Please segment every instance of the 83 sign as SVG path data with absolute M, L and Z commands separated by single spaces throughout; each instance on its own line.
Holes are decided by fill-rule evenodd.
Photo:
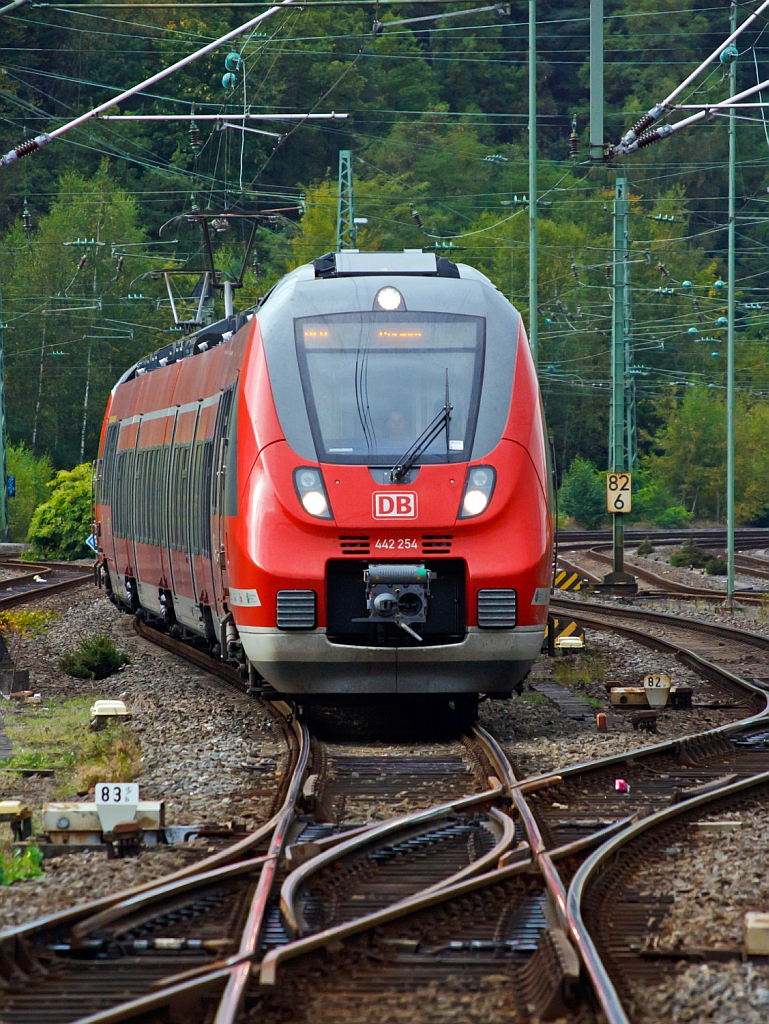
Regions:
M 631 486 L 632 480 L 631 474 L 626 472 L 610 473 L 606 476 L 606 503 L 607 511 L 611 513 L 629 513 L 632 508 Z

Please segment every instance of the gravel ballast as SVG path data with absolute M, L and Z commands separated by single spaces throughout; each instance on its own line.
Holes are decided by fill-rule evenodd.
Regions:
M 249 831 L 268 817 L 286 759 L 282 733 L 258 703 L 211 676 L 134 634 L 131 617 L 119 613 L 103 594 L 87 584 L 75 590 L 48 597 L 33 606 L 61 613 L 39 636 L 24 637 L 10 634 L 9 649 L 17 667 L 30 670 L 30 685 L 45 701 L 76 698 L 122 698 L 132 713 L 131 725 L 140 739 L 143 765 L 137 779 L 141 799 L 165 801 L 166 824 L 232 823 Z M 74 853 L 44 861 L 44 876 L 0 887 L 0 929 L 164 875 L 208 852 L 204 840 L 177 848 L 145 849 L 139 857 L 110 861 L 103 851 Z M 80 680 L 61 674 L 59 657 L 93 635 L 106 635 L 132 659 L 120 672 L 102 681 Z M 64 798 L 93 800 L 93 796 L 56 793 L 57 779 L 0 772 L 3 799 L 22 799 L 34 810 L 36 822 L 43 802 Z M 39 714 L 33 705 L 18 709 L 6 703 L 2 714 Z M 9 826 L 2 826 L 6 840 L 10 839 Z
M 583 663 L 589 676 L 591 667 L 602 670 L 604 677 L 624 686 L 640 686 L 646 673 L 669 674 L 674 685 L 691 686 L 696 696 L 703 683 L 696 674 L 668 655 L 648 649 L 615 634 L 587 629 L 585 654 L 569 653 L 557 659 L 541 658 L 528 679 L 523 697 L 483 702 L 480 709 L 480 722 L 491 729 L 503 743 L 518 773 L 522 777 L 634 750 L 680 736 L 696 733 L 733 721 L 733 716 L 716 709 L 696 709 L 684 711 L 665 709 L 657 716 L 657 734 L 634 731 L 629 712 L 619 712 L 611 706 L 604 682 L 597 679 L 559 684 L 585 699 L 585 717 L 582 722 L 569 717 L 561 711 L 557 704 L 531 689 L 532 684 L 553 681 L 554 666 L 557 662 L 579 669 Z M 607 714 L 609 728 L 605 733 L 597 730 L 595 716 L 600 710 Z

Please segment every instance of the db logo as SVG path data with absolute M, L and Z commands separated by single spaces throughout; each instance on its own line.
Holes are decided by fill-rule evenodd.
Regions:
M 415 492 L 373 492 L 373 514 L 375 518 L 394 518 L 413 519 L 417 517 L 417 496 Z

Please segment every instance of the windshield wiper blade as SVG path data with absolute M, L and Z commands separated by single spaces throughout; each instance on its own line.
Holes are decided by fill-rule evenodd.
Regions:
M 448 438 L 449 423 L 451 418 L 451 412 L 453 408 L 449 403 L 448 394 L 442 408 L 433 420 L 400 459 L 390 472 L 390 481 L 395 482 L 402 480 L 413 466 L 419 457 L 440 434 L 445 429 Z

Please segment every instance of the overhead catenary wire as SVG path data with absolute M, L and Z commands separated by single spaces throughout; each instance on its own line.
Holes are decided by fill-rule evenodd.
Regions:
M 628 152 L 630 147 L 642 138 L 642 133 L 646 131 L 669 110 L 674 100 L 717 58 L 769 7 L 769 0 L 763 0 L 759 7 L 721 43 L 718 47 L 663 100 L 659 103 L 654 105 L 622 138 L 619 146 L 613 148 L 615 153 Z
M 293 4 L 296 0 L 281 0 L 280 4 L 275 5 L 241 25 L 147 79 L 48 133 L 44 133 L 14 148 L 0 159 L 0 166 L 13 164 L 21 157 L 40 149 L 59 136 L 95 117 L 110 108 L 164 79 L 175 72 L 207 54 L 259 24 L 279 11 Z

